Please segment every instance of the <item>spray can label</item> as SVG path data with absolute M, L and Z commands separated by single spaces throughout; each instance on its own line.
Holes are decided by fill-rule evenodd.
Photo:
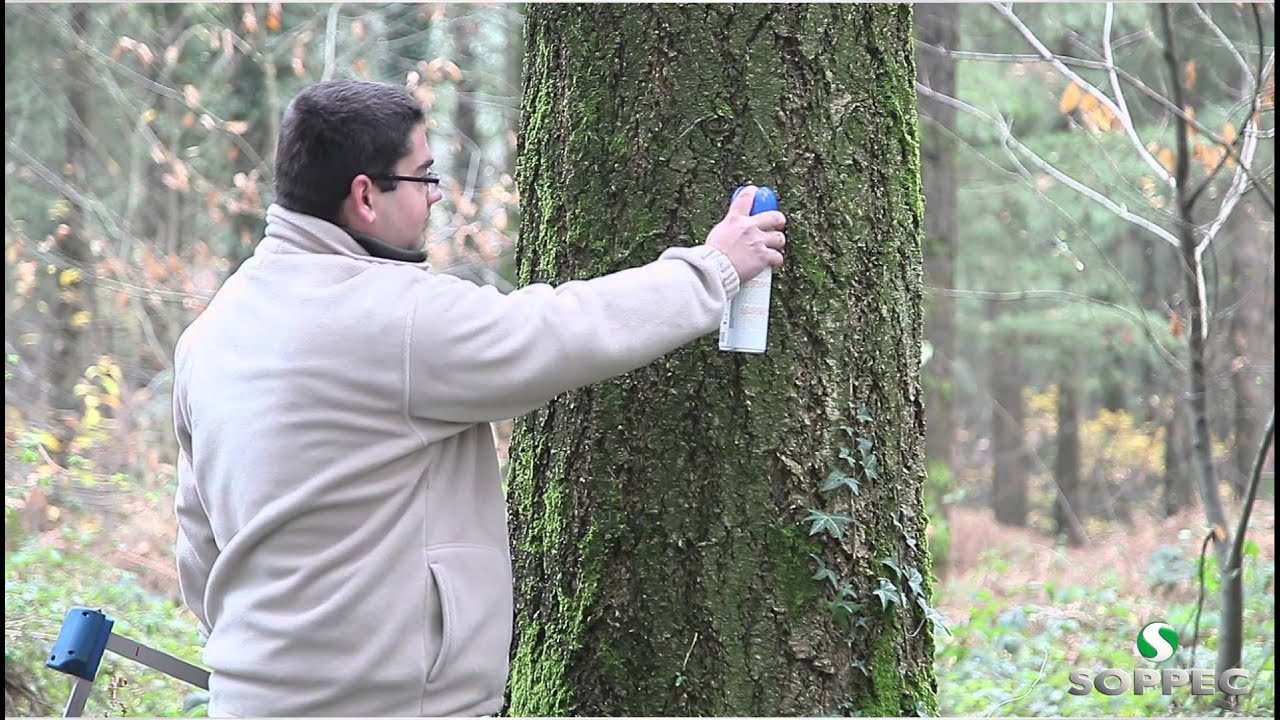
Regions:
M 766 268 L 762 273 L 742 284 L 738 294 L 726 305 L 722 319 L 719 336 L 719 348 L 723 351 L 755 353 L 764 353 L 767 344 L 772 268 Z M 778 209 L 777 195 L 772 188 L 763 186 L 758 188 L 754 198 L 750 215 Z M 733 196 L 742 191 L 740 187 L 734 191 Z

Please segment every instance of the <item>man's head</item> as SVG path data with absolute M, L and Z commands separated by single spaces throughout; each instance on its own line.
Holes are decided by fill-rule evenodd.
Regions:
M 306 88 L 291 101 L 284 115 L 275 161 L 277 201 L 281 206 L 360 231 L 403 249 L 420 248 L 430 206 L 442 197 L 435 183 L 386 179 L 391 177 L 434 178 L 428 171 L 433 159 L 426 142 L 424 114 L 420 104 L 403 87 L 364 81 L 341 80 L 320 83 Z

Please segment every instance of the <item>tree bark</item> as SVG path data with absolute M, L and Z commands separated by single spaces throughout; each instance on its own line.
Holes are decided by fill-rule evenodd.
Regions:
M 518 422 L 509 488 L 517 580 L 517 629 L 508 710 L 512 715 L 782 715 L 859 712 L 866 715 L 936 714 L 932 633 L 923 608 L 929 592 L 922 503 L 924 414 L 919 380 L 923 225 L 909 6 L 873 5 L 603 5 L 529 7 L 520 183 L 524 220 L 518 251 L 521 282 L 587 278 L 649 261 L 670 244 L 697 244 L 724 213 L 731 189 L 744 181 L 776 186 L 790 219 L 788 265 L 774 275 L 769 348 L 764 355 L 725 354 L 710 335 L 626 376 L 564 395 Z M 877 460 L 857 489 L 819 490 L 825 477 L 862 447 Z M 852 517 L 839 536 L 811 532 L 813 510 Z M 828 608 L 838 587 L 847 590 L 848 615 Z M 835 580 L 813 579 L 825 567 Z M 884 560 L 903 568 L 904 581 Z
M 1082 523 L 1083 518 L 1080 427 L 1082 418 L 1079 380 L 1074 362 L 1069 362 L 1060 372 L 1057 408 L 1057 446 L 1054 475 L 1057 487 L 1054 513 L 1055 531 L 1058 536 L 1065 538 L 1069 545 L 1077 547 L 1084 545 L 1087 539 Z
M 1015 349 L 1018 343 L 1015 337 L 992 343 L 990 350 L 990 384 L 992 395 L 992 437 L 993 471 L 992 506 L 997 522 L 1007 525 L 1022 527 L 1027 526 L 1028 500 L 1028 460 L 1023 431 L 1026 412 L 1020 363 Z M 992 301 L 987 304 L 988 319 L 993 320 L 999 315 L 998 302 Z

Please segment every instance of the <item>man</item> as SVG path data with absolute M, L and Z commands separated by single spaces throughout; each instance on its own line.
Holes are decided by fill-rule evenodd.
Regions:
M 451 276 L 427 273 L 422 245 L 431 206 L 440 199 L 420 105 L 400 87 L 367 82 L 337 81 L 309 87 L 285 111 L 276 158 L 277 204 L 270 207 L 264 239 L 177 343 L 173 403 L 179 458 L 177 551 L 182 595 L 208 637 L 203 657 L 212 671 L 210 715 L 475 715 L 496 713 L 503 703 L 512 628 L 512 577 L 504 503 L 490 422 L 522 415 L 565 391 L 630 371 L 717 328 L 725 304 L 745 281 L 782 260 L 784 215 L 777 212 L 749 216 L 755 188 L 742 192 L 700 247 L 670 249 L 649 265 L 582 282 L 531 286 L 506 295 Z

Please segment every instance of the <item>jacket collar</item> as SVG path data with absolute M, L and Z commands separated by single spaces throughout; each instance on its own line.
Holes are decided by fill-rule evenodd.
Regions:
M 425 252 L 401 249 L 365 234 L 350 230 L 316 217 L 287 209 L 277 204 L 268 207 L 265 235 L 254 254 L 267 253 L 291 254 L 295 253 L 344 255 L 373 262 L 409 264 L 429 269 Z

